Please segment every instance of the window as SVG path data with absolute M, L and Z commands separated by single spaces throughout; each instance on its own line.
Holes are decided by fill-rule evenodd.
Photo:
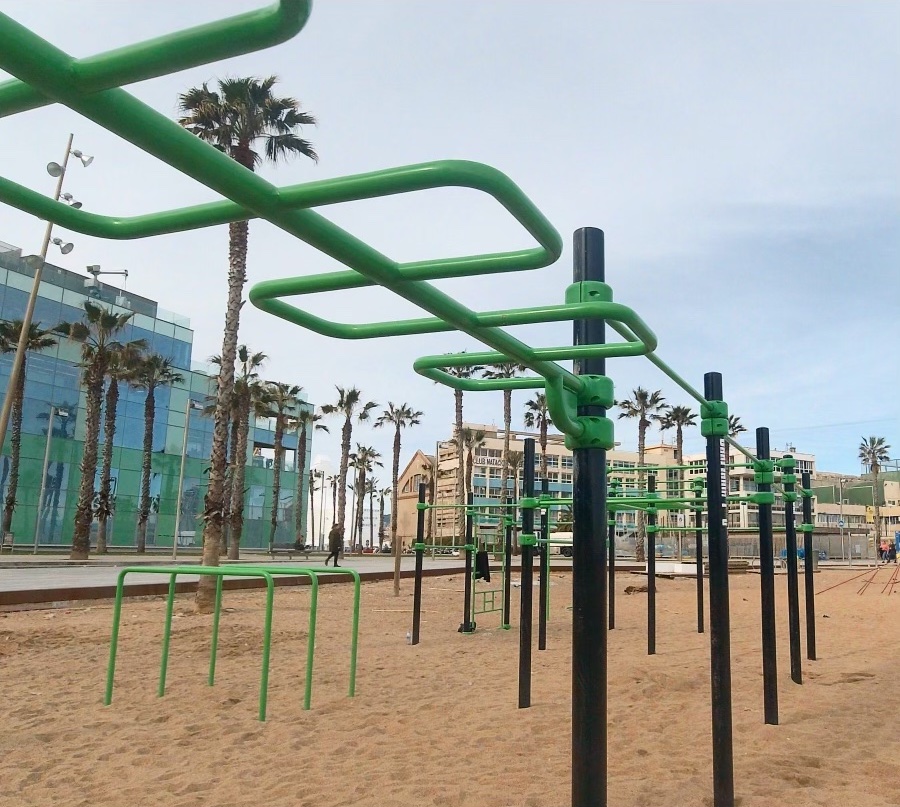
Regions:
M 573 456 L 561 456 L 561 468 L 573 468 L 574 464 Z

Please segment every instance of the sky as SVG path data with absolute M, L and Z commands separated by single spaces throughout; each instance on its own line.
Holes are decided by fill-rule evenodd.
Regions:
M 752 447 L 755 427 L 768 426 L 773 447 L 815 453 L 819 469 L 858 474 L 860 437 L 882 435 L 900 456 L 897 314 L 900 301 L 900 2 L 702 2 L 456 2 L 317 0 L 306 28 L 293 40 L 268 50 L 129 86 L 129 92 L 174 119 L 179 92 L 219 77 L 276 75 L 280 93 L 296 97 L 319 124 L 303 129 L 321 157 L 261 169 L 267 180 L 285 185 L 452 157 L 487 163 L 510 176 L 561 232 L 566 250 L 551 267 L 514 275 L 439 281 L 434 284 L 478 311 L 561 302 L 571 278 L 572 232 L 582 226 L 600 227 L 605 233 L 607 278 L 616 300 L 634 309 L 659 336 L 658 354 L 698 389 L 712 369 L 723 374 L 726 401 L 750 431 L 741 440 Z M 453 392 L 413 373 L 416 357 L 479 347 L 460 333 L 348 343 L 321 337 L 246 305 L 239 340 L 269 355 L 264 377 L 300 385 L 317 406 L 336 400 L 335 385 L 360 387 L 367 401 L 407 403 L 423 413 L 422 424 L 404 433 L 401 469 L 414 450 L 451 437 Z M 73 163 L 64 186 L 92 212 L 126 216 L 215 200 L 217 195 L 68 109 L 50 106 L 0 120 L 0 174 L 49 195 L 55 186 L 43 167 L 62 158 L 67 135 L 96 160 L 87 170 Z M 192 319 L 195 361 L 220 352 L 226 292 L 227 229 L 219 227 L 137 241 L 113 242 L 58 230 L 76 249 L 50 261 L 81 273 L 88 264 L 129 271 L 128 289 Z M 473 190 L 444 189 L 325 208 L 323 214 L 399 262 L 528 247 L 531 239 L 495 201 Z M 240 0 L 140 3 L 3 0 L 2 11 L 75 57 L 90 55 L 264 5 Z M 248 265 L 249 282 L 335 270 L 335 262 L 265 222 L 251 223 Z M 413 306 L 378 288 L 304 299 L 313 312 L 347 323 L 421 316 Z M 661 391 L 670 404 L 697 405 L 644 358 L 609 361 L 618 400 L 639 386 Z M 0 240 L 38 252 L 44 223 L 9 207 L 0 207 Z M 502 393 L 466 394 L 465 419 L 502 426 Z M 536 347 L 570 344 L 570 324 L 515 328 L 515 334 Z M 314 437 L 314 463 L 331 473 L 338 468 L 340 423 L 331 418 L 331 433 Z M 360 425 L 353 440 L 376 447 L 384 456 L 383 486 L 390 485 L 391 431 Z M 637 446 L 634 423 L 616 420 L 616 438 L 626 450 Z M 521 428 L 526 391 L 513 395 L 513 428 Z M 703 451 L 699 429 L 687 430 L 685 451 Z

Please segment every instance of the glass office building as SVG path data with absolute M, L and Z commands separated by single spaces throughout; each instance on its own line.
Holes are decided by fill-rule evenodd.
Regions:
M 148 546 L 171 546 L 176 534 L 181 545 L 200 545 L 202 529 L 197 517 L 202 513 L 212 441 L 212 418 L 192 409 L 186 425 L 189 399 L 207 406 L 215 391 L 215 376 L 192 367 L 192 331 L 187 318 L 162 310 L 156 302 L 46 263 L 32 321 L 45 328 L 82 319 L 84 301 L 91 298 L 117 312 L 129 311 L 133 315 L 121 338 L 124 342 L 142 338 L 153 351 L 171 359 L 184 381 L 156 390 L 151 483 L 151 511 L 147 536 Z M 57 346 L 27 355 L 19 479 L 12 530 L 15 545 L 70 545 L 77 500 L 84 435 L 85 395 L 80 383 L 80 345 L 61 336 Z M 108 529 L 109 546 L 134 546 L 141 476 L 145 392 L 120 383 L 112 468 L 115 514 Z M 267 547 L 272 507 L 274 423 L 262 418 L 251 425 L 246 462 L 246 491 L 242 547 Z M 0 242 L 0 320 L 22 320 L 34 276 L 18 248 Z M 295 501 L 300 480 L 300 502 L 307 502 L 308 479 L 298 480 L 296 469 L 297 434 L 287 434 L 275 542 L 293 542 Z M 0 494 L 5 503 L 10 476 L 10 425 L 0 461 Z M 177 487 L 187 424 L 187 436 L 180 525 L 175 526 Z M 1 354 L 0 359 L 0 393 L 6 394 L 13 354 Z M 49 461 L 41 500 L 41 472 L 49 438 Z M 305 469 L 309 469 L 313 435 L 309 436 Z M 306 507 L 301 507 L 305 540 L 313 539 L 306 531 Z M 52 434 L 48 436 L 51 407 L 55 407 Z

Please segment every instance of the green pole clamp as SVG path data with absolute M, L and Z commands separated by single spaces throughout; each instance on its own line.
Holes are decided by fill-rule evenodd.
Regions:
M 812 489 L 804 489 L 799 490 L 800 495 L 804 498 L 813 498 L 814 494 Z
M 615 527 L 617 522 L 613 519 L 608 519 L 607 524 L 608 527 Z
M 776 466 L 786 472 L 792 472 L 796 465 L 796 460 L 793 456 L 787 455 L 776 461 Z
M 470 552 L 475 551 L 477 550 L 477 546 L 474 544 L 467 544 L 462 547 L 466 552 Z
M 522 533 L 519 537 L 519 542 L 520 546 L 536 546 L 538 542 L 535 534 L 531 533 Z
M 797 478 L 795 474 L 788 472 L 782 474 L 781 482 L 786 485 L 793 485 L 797 483 Z
M 784 491 L 782 495 L 784 502 L 789 503 L 793 503 L 797 501 L 798 497 L 796 493 L 791 491 Z
M 727 437 L 729 432 L 728 421 L 728 406 L 726 402 L 722 401 L 708 401 L 701 404 L 700 410 L 701 418 L 701 434 L 705 437 Z
M 416 509 L 419 510 L 426 510 L 430 507 L 429 506 L 427 502 L 416 502 Z
M 503 526 L 506 527 L 510 527 L 514 525 L 514 521 L 511 517 L 507 516 L 504 516 L 503 521 Z
M 652 524 L 654 525 L 647 525 L 646 530 L 647 534 L 653 534 L 657 533 L 661 531 L 661 527 L 658 525 Z
M 523 497 L 518 501 L 518 505 L 520 509 L 535 509 L 539 507 L 539 499 L 535 497 Z
M 749 496 L 747 500 L 758 505 L 774 505 L 775 501 L 775 494 L 771 491 L 760 491 Z
M 477 518 L 479 515 L 477 508 L 470 508 L 468 507 L 464 510 L 467 517 Z
M 411 548 L 415 551 L 425 551 L 427 547 L 424 542 L 414 542 Z
M 798 528 L 801 532 L 808 533 L 812 533 L 814 530 L 814 525 L 810 523 L 801 523 Z
M 775 480 L 774 471 L 775 464 L 773 460 L 758 459 L 753 462 L 754 476 L 754 481 L 758 484 L 773 484 Z

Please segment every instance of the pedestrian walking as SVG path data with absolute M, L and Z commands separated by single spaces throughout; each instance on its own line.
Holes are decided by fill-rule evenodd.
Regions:
M 343 530 L 335 523 L 331 529 L 328 536 L 329 548 L 329 554 L 325 562 L 326 567 L 330 559 L 334 557 L 334 567 L 339 567 L 338 561 L 340 552 L 343 546 Z

